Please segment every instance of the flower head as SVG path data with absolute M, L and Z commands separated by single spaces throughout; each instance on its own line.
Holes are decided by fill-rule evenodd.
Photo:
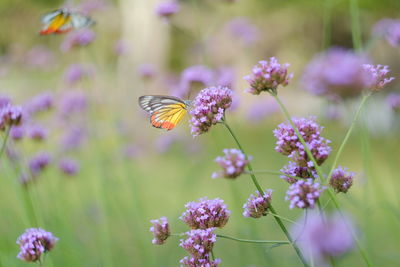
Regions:
M 353 183 L 353 180 L 355 173 L 351 172 L 348 172 L 347 169 L 343 168 L 340 165 L 339 167 L 335 169 L 332 173 L 329 183 L 335 191 L 337 193 L 341 192 L 346 193 Z
M 87 28 L 83 28 L 72 32 L 68 34 L 63 42 L 60 47 L 61 51 L 66 52 L 70 51 L 72 48 L 86 46 L 93 42 L 96 36 L 94 32 L 91 29 Z
M 214 243 L 216 242 L 216 235 L 214 232 L 215 228 L 210 228 L 206 229 L 197 229 L 189 231 L 185 234 L 189 237 L 185 239 L 180 240 L 180 246 L 186 250 L 195 258 L 199 259 L 204 258 L 212 251 Z
M 180 6 L 178 2 L 173 0 L 167 0 L 165 1 L 160 3 L 155 9 L 156 14 L 161 17 L 164 18 L 168 19 L 169 18 L 180 10 Z
M 79 170 L 79 163 L 75 160 L 68 158 L 63 158 L 59 163 L 59 169 L 65 174 L 71 176 L 75 175 Z
M 260 191 L 256 191 L 255 195 L 251 194 L 247 201 L 243 206 L 244 210 L 243 215 L 245 217 L 259 218 L 267 215 L 267 212 L 270 206 L 272 190 L 268 188 L 261 197 Z
M 52 93 L 48 92 L 44 92 L 32 98 L 26 106 L 26 108 L 27 112 L 31 115 L 33 115 L 39 112 L 49 110 L 54 107 L 54 97 Z
M 287 70 L 290 64 L 280 64 L 275 57 L 271 57 L 269 61 L 259 61 L 259 64 L 253 67 L 252 74 L 244 77 L 245 80 L 249 82 L 250 86 L 246 91 L 251 94 L 258 95 L 262 92 L 265 91 L 272 93 L 275 93 L 278 86 L 280 85 L 284 86 L 288 85 L 289 81 L 293 76 L 293 74 L 288 74 Z
M 193 87 L 199 86 L 206 87 L 211 85 L 213 81 L 214 77 L 214 74 L 212 70 L 206 66 L 202 65 L 195 65 L 189 67 L 182 71 L 180 79 L 180 90 L 187 92 L 188 91 Z
M 314 117 L 308 119 L 304 118 L 292 118 L 293 122 L 299 131 L 318 164 L 319 166 L 326 160 L 332 150 L 329 146 L 330 141 L 320 136 L 320 134 L 323 128 L 317 124 Z M 282 123 L 274 131 L 274 135 L 277 139 L 275 150 L 284 155 L 288 156 L 300 166 L 312 167 L 312 162 L 308 157 L 303 146 L 297 136 L 292 126 L 288 123 Z
M 151 222 L 153 225 L 150 229 L 154 236 L 154 238 L 152 241 L 153 244 L 161 245 L 165 243 L 165 241 L 170 235 L 170 231 L 168 221 L 166 217 L 162 217 L 159 219 L 155 220 L 151 220 Z
M 317 173 L 316 173 L 315 169 L 314 169 L 307 167 L 300 166 L 294 162 L 291 161 L 281 169 L 282 174 L 283 173 L 287 175 L 283 175 L 279 176 L 286 181 L 290 184 L 296 183 L 299 179 L 292 178 L 295 177 L 304 178 L 304 179 L 317 177 Z M 289 176 L 293 176 L 293 177 L 291 177 Z
M 13 126 L 10 131 L 10 137 L 15 141 L 20 140 L 24 137 L 25 133 L 25 127 L 21 125 L 19 126 Z
M 36 141 L 42 141 L 47 138 L 48 133 L 47 129 L 42 126 L 43 125 L 36 124 L 32 124 L 27 127 L 27 133 L 29 137 L 30 138 Z
M 42 171 L 50 164 L 51 160 L 51 159 L 50 155 L 46 152 L 39 152 L 31 158 L 29 162 L 29 168 L 31 172 L 34 176 L 38 174 Z
M 87 98 L 84 92 L 78 91 L 68 91 L 68 92 L 64 94 L 59 104 L 59 112 L 62 117 L 67 117 L 65 118 L 71 117 L 72 114 L 77 114 L 81 113 L 85 111 L 87 107 Z
M 8 105 L 9 104 L 11 104 L 11 100 L 8 96 L 1 94 L 0 95 L 0 109 Z
M 285 199 L 290 201 L 290 209 L 296 207 L 305 209 L 306 208 L 314 208 L 316 202 L 319 198 L 321 194 L 325 189 L 325 187 L 321 187 L 319 183 L 315 182 L 311 179 L 306 180 L 299 180 L 295 183 L 290 186 L 286 194 Z
M 231 178 L 235 178 L 239 176 L 244 172 L 245 168 L 249 162 L 249 161 L 246 157 L 246 156 L 241 150 L 237 149 L 224 149 L 223 151 L 225 155 L 222 157 L 218 157 L 214 160 L 222 167 L 223 171 L 213 173 L 212 177 L 215 178 L 220 177 Z
M 309 260 L 313 259 L 317 266 L 324 266 L 328 262 L 330 257 L 338 257 L 351 250 L 354 246 L 354 242 L 351 231 L 352 223 L 348 217 L 343 217 L 337 213 L 329 215 L 322 219 L 319 213 L 313 210 L 309 215 L 303 217 L 299 221 L 291 230 L 292 234 L 296 239 L 299 246 L 304 252 L 304 256 L 309 257 Z
M 372 32 L 372 34 L 376 36 L 385 38 L 388 43 L 392 46 L 397 48 L 400 44 L 400 20 L 398 19 L 385 19 L 378 21 L 374 26 Z
M 202 258 L 189 257 L 187 256 L 183 258 L 180 262 L 181 263 L 181 267 L 216 267 L 220 264 L 221 260 L 219 259 L 212 260 L 209 255 L 208 257 L 208 255 Z
M 228 221 L 231 212 L 227 208 L 227 207 L 224 203 L 224 201 L 218 198 L 210 200 L 205 197 L 200 199 L 199 198 L 199 202 L 190 202 L 185 205 L 186 210 L 180 218 L 183 221 L 190 227 L 193 229 L 204 229 L 214 227 L 223 228 Z
M 0 131 L 4 131 L 7 127 L 10 127 L 14 125 L 19 125 L 22 119 L 22 111 L 21 107 L 17 106 L 14 106 L 10 104 L 8 104 L 0 108 Z
M 392 93 L 388 95 L 386 99 L 386 103 L 395 111 L 400 111 L 400 94 L 396 93 Z
M 376 65 L 364 64 L 363 66 L 364 70 L 370 74 L 370 83 L 369 87 L 374 91 L 378 91 L 380 90 L 387 84 L 394 80 L 394 77 L 386 77 L 386 76 L 389 72 L 389 67 L 385 65 Z
M 227 23 L 226 28 L 230 35 L 236 39 L 234 40 L 239 40 L 245 45 L 250 45 L 257 41 L 259 38 L 260 30 L 247 19 L 246 18 L 242 18 L 238 17 L 240 18 L 235 18 L 230 21 Z
M 17 239 L 17 243 L 20 247 L 20 251 L 17 257 L 22 260 L 28 262 L 34 262 L 40 260 L 42 254 L 52 250 L 54 248 L 55 244 L 58 240 L 58 238 L 54 237 L 52 233 L 44 230 L 40 228 L 29 228 Z
M 233 93 L 229 88 L 225 87 L 217 86 L 219 87 L 211 87 L 201 90 L 192 103 L 193 108 L 190 110 L 191 118 L 191 131 L 194 137 L 204 133 L 208 132 L 212 125 L 214 125 L 222 121 L 225 111 L 225 110 L 231 106 Z
M 93 76 L 94 74 L 94 68 L 92 65 L 86 64 L 71 64 L 66 70 L 64 73 L 64 79 L 67 83 L 72 84 L 76 83 L 81 80 L 85 78 L 89 78 Z

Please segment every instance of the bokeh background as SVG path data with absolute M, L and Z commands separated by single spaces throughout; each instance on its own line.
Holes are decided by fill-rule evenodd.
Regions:
M 352 27 L 359 27 L 363 46 L 370 42 L 372 25 L 383 18 L 399 18 L 400 0 L 358 0 L 358 26 L 352 19 L 349 0 L 304 0 L 180 1 L 181 9 L 168 23 L 153 11 L 159 1 L 147 0 L 95 1 L 1 0 L 0 7 L 0 94 L 9 96 L 15 104 L 26 106 L 38 94 L 49 93 L 54 101 L 54 107 L 32 118 L 32 123 L 46 129 L 47 137 L 41 141 L 26 137 L 18 141 L 12 140 L 7 147 L 9 162 L 4 155 L 0 160 L 0 265 L 5 267 L 29 265 L 15 258 L 19 249 L 15 242 L 27 227 L 41 227 L 51 232 L 60 239 L 55 248 L 46 258 L 46 266 L 175 266 L 187 254 L 179 245 L 179 237 L 171 237 L 164 246 L 151 245 L 150 220 L 167 215 L 173 233 L 185 232 L 188 228 L 178 219 L 184 210 L 184 204 L 205 196 L 224 199 L 233 215 L 226 227 L 217 232 L 243 238 L 281 240 L 285 238 L 271 216 L 256 220 L 242 217 L 242 205 L 255 190 L 249 176 L 244 175 L 235 180 L 211 179 L 211 174 L 219 168 L 214 160 L 226 148 L 236 147 L 223 126 L 216 126 L 208 133 L 195 138 L 191 136 L 187 117 L 175 130 L 168 132 L 151 127 L 146 114 L 138 108 L 137 97 L 146 94 L 179 94 L 179 85 L 182 72 L 192 65 L 205 65 L 214 73 L 227 71 L 236 97 L 235 107 L 227 113 L 227 119 L 235 130 L 248 153 L 253 156 L 253 165 L 256 170 L 279 170 L 288 160 L 274 150 L 275 141 L 272 130 L 285 119 L 268 95 L 255 96 L 244 93 L 246 82 L 242 79 L 257 61 L 275 56 L 283 63 L 288 62 L 295 77 L 288 87 L 280 88 L 279 94 L 294 116 L 316 115 L 319 123 L 324 126 L 323 136 L 331 140 L 334 155 L 341 142 L 352 118 L 359 99 L 333 104 L 304 90 L 299 81 L 305 67 L 315 54 L 331 46 L 353 49 Z M 367 52 L 373 62 L 390 66 L 396 81 L 372 97 L 339 162 L 358 174 L 349 193 L 339 197 L 344 210 L 353 218 L 361 240 L 376 265 L 396 266 L 400 264 L 400 250 L 399 173 L 397 168 L 400 156 L 399 116 L 386 105 L 385 98 L 389 92 L 399 90 L 399 48 L 392 47 L 384 40 L 375 40 Z M 298 266 L 299 262 L 290 246 L 271 248 L 265 245 L 240 243 L 221 239 L 215 245 L 215 255 L 223 260 L 221 266 Z M 87 12 L 97 23 L 90 29 L 88 45 L 67 45 L 71 35 L 39 36 L 41 15 L 65 5 Z M 259 179 L 263 187 L 273 189 L 273 203 L 282 216 L 295 220 L 303 214 L 301 210 L 290 210 L 284 198 L 288 186 L 277 176 L 262 174 Z M 51 156 L 51 162 L 35 181 L 24 182 L 23 177 L 33 156 L 44 151 Z M 337 266 L 364 266 L 360 256 L 356 249 L 337 261 Z M 76 175 L 69 176 L 61 172 L 58 165 L 65 158 L 71 158 L 80 164 Z M 332 155 L 323 166 L 328 171 Z

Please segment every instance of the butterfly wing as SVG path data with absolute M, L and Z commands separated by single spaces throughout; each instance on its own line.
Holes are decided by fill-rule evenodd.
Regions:
M 187 112 L 187 107 L 184 101 L 178 98 L 173 97 L 169 96 L 153 96 L 147 95 L 139 98 L 139 106 L 149 113 L 150 113 L 150 122 L 154 127 L 168 130 L 172 130 L 181 120 L 185 116 Z
M 71 15 L 72 19 L 71 21 L 74 28 L 77 29 L 88 27 L 93 24 L 94 24 L 94 21 L 89 17 L 78 13 L 74 13 Z
M 45 35 L 59 33 L 63 33 L 67 32 L 71 30 L 73 26 L 72 23 L 71 13 L 67 11 L 63 10 L 57 10 L 47 14 L 42 17 L 42 21 L 45 25 L 43 29 L 40 32 L 41 35 Z

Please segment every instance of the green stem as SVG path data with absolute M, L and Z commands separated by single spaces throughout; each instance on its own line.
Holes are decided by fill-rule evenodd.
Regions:
M 223 238 L 240 242 L 249 243 L 255 243 L 272 244 L 290 244 L 290 242 L 289 241 L 285 241 L 267 240 L 258 240 L 242 239 L 229 236 L 223 235 L 218 234 L 217 237 Z
M 288 240 L 289 240 L 296 252 L 298 256 L 302 262 L 304 266 L 308 266 L 308 265 L 301 252 L 297 245 L 293 243 L 293 241 L 290 235 L 282 221 L 279 217 L 274 216 L 274 218 L 279 226 L 286 236 Z M 223 124 L 228 130 L 231 135 L 235 141 L 240 150 L 247 156 L 245 152 L 238 139 L 230 127 L 226 122 L 225 116 L 222 122 Z M 247 166 L 248 170 L 250 171 L 250 175 L 254 184 L 261 195 L 264 195 L 264 193 L 254 174 L 252 173 L 253 169 L 250 162 L 249 162 Z M 277 213 L 271 204 L 269 210 L 274 214 L 278 214 Z
M 1 147 L 0 152 L 0 158 L 1 158 L 5 150 L 7 141 L 8 139 L 11 128 L 11 126 L 9 126 L 6 131 L 6 133 Z
M 322 42 L 322 49 L 324 50 L 328 48 L 330 44 L 331 40 L 331 32 L 332 24 L 331 20 L 332 0 L 325 0 L 324 7 L 323 25 Z
M 243 173 L 250 174 L 269 174 L 273 175 L 286 176 L 297 180 L 301 179 L 305 179 L 305 178 L 289 175 L 282 172 L 275 172 L 266 170 L 262 170 L 258 171 L 258 170 L 256 171 L 251 171 L 253 172 L 246 171 Z
M 294 221 L 284 217 L 271 212 L 267 212 L 267 214 L 271 214 L 271 216 L 277 217 L 288 222 L 298 225 L 298 223 Z
M 359 17 L 358 0 L 350 0 L 350 12 L 351 20 L 352 38 L 353 46 L 356 51 L 360 51 L 362 48 L 362 43 L 360 25 Z

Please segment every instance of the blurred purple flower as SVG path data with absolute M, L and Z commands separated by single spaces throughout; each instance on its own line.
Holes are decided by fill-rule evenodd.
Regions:
M 28 262 L 35 262 L 42 259 L 41 258 L 43 254 L 52 250 L 58 240 L 51 232 L 48 232 L 40 228 L 29 228 L 17 239 L 17 243 L 20 247 L 20 251 L 17 257 L 22 260 Z
M 219 156 L 215 160 L 221 167 L 224 170 L 212 173 L 212 178 L 224 177 L 225 178 L 235 178 L 239 176 L 244 172 L 247 165 L 252 158 L 247 159 L 245 154 L 241 150 L 237 149 L 223 149 L 224 157 Z
M 84 0 L 86 1 L 82 1 L 80 5 L 76 8 L 81 12 L 87 15 L 92 13 L 96 11 L 100 11 L 105 9 L 108 5 L 107 1 L 101 0 Z
M 245 80 L 249 83 L 250 87 L 245 91 L 254 95 L 259 95 L 261 92 L 266 91 L 272 93 L 276 93 L 277 87 L 280 85 L 284 86 L 288 85 L 289 81 L 293 76 L 293 74 L 288 74 L 288 67 L 291 66 L 287 63 L 281 65 L 275 57 L 271 57 L 269 61 L 259 61 L 259 64 L 253 67 L 252 74 L 244 77 Z
M 39 152 L 33 156 L 29 161 L 29 168 L 31 172 L 32 175 L 35 176 L 39 174 L 42 171 L 50 164 L 51 160 L 51 159 L 50 155 L 46 152 Z
M 156 14 L 161 17 L 167 19 L 169 18 L 180 10 L 180 7 L 179 2 L 172 0 L 167 0 L 158 4 L 155 9 Z
M 327 216 L 326 215 L 324 220 L 317 211 L 312 212 L 300 219 L 297 224 L 293 224 L 293 228 L 291 230 L 292 236 L 296 239 L 299 246 L 310 262 L 313 261 L 316 266 L 328 266 L 330 261 L 329 257 L 337 257 L 341 256 L 352 249 L 354 245 L 354 241 L 352 235 L 352 228 L 354 228 L 349 218 L 342 216 L 337 213 Z
M 235 40 L 239 40 L 240 41 L 245 45 L 250 45 L 258 41 L 260 33 L 260 30 L 246 18 L 237 18 L 233 19 L 227 23 L 226 28 L 228 32 Z
M 317 177 L 317 173 L 316 173 L 315 169 L 311 169 L 307 167 L 304 167 L 300 166 L 294 162 L 290 161 L 288 164 L 283 167 L 280 171 L 287 175 L 283 175 L 279 176 L 286 181 L 290 184 L 296 183 L 299 180 L 291 177 L 292 176 L 301 178 L 305 179 L 309 178 L 313 179 Z M 285 176 L 288 175 L 290 175 L 289 176 Z
M 216 235 L 214 232 L 215 228 L 209 228 L 205 229 L 197 229 L 186 232 L 187 239 L 180 239 L 180 246 L 189 252 L 194 258 L 199 259 L 203 259 L 209 255 L 213 248 L 213 246 L 216 241 Z
M 50 92 L 45 92 L 35 96 L 27 103 L 25 108 L 27 112 L 31 115 L 35 114 L 39 112 L 46 111 L 52 109 L 54 106 L 54 97 L 52 93 Z
M 90 64 L 70 64 L 64 73 L 64 79 L 67 83 L 72 84 L 76 83 L 84 78 L 89 78 L 93 76 L 94 74 L 94 66 Z
M 325 187 L 323 187 L 318 183 L 313 181 L 313 179 L 309 179 L 305 180 L 299 180 L 295 183 L 290 186 L 286 194 L 285 200 L 290 200 L 290 210 L 296 207 L 304 209 L 309 208 L 314 208 L 316 202 L 319 198 L 322 193 L 325 189 Z
M 170 232 L 169 225 L 168 221 L 166 217 L 162 217 L 159 219 L 155 220 L 151 220 L 151 223 L 154 225 L 150 228 L 150 232 L 152 232 L 154 236 L 154 238 L 152 241 L 153 244 L 161 245 L 165 243 L 166 239 L 170 236 Z
M 199 202 L 190 202 L 185 205 L 186 210 L 180 218 L 183 221 L 190 227 L 193 229 L 204 229 L 214 227 L 223 228 L 228 221 L 231 212 L 227 208 L 227 207 L 224 203 L 224 201 L 218 198 L 211 200 L 210 201 L 207 197 L 199 199 Z
M 45 47 L 40 45 L 38 45 L 29 50 L 26 54 L 24 58 L 25 63 L 29 68 L 36 69 L 47 69 L 51 67 L 55 62 L 55 57 L 52 51 Z
M 59 104 L 59 114 L 63 117 L 71 117 L 71 115 L 76 114 L 82 114 L 87 108 L 87 98 L 85 93 L 81 91 L 66 91 L 62 96 L 61 100 Z
M 386 103 L 395 111 L 400 111 L 400 94 L 396 93 L 392 93 L 388 95 L 386 99 Z
M 320 136 L 320 134 L 323 128 L 317 124 L 314 117 L 310 117 L 309 119 L 303 118 L 292 118 L 293 122 L 299 131 L 318 164 L 319 166 L 326 160 L 332 150 L 329 146 L 330 141 Z M 303 167 L 312 167 L 313 163 L 308 157 L 292 126 L 288 123 L 281 123 L 273 132 L 277 140 L 275 150 L 284 155 L 289 157 L 299 165 Z
M 217 258 L 218 259 L 212 260 L 208 255 L 201 258 L 190 257 L 186 256 L 181 261 L 180 259 L 181 267 L 217 267 L 221 262 L 221 260 Z
M 63 52 L 67 52 L 76 47 L 79 47 L 86 46 L 93 42 L 96 36 L 94 32 L 90 29 L 88 28 L 85 28 L 77 30 L 71 32 L 67 34 L 64 40 L 61 44 L 59 49 Z
M 0 131 L 4 131 L 7 127 L 15 126 L 16 125 L 20 125 L 22 118 L 23 114 L 22 112 L 22 108 L 18 106 L 14 106 L 10 104 L 8 104 L 0 108 Z
M 41 141 L 47 138 L 48 134 L 48 130 L 41 125 L 37 124 L 31 124 L 27 126 L 27 134 L 29 137 L 30 138 L 36 141 Z
M 189 67 L 182 71 L 180 80 L 180 84 L 181 90 L 185 92 L 189 92 L 191 88 L 196 88 L 201 86 L 203 88 L 209 86 L 213 83 L 214 75 L 213 71 L 209 68 L 207 66 L 201 65 L 195 65 Z
M 330 179 L 329 183 L 335 191 L 337 193 L 341 192 L 346 193 L 351 186 L 352 186 L 355 173 L 353 172 L 349 172 L 348 173 L 347 168 L 343 168 L 340 166 L 334 170 Z
M 79 164 L 76 160 L 69 158 L 63 158 L 59 163 L 59 167 L 60 171 L 67 175 L 71 176 L 76 175 L 79 170 Z
M 321 95 L 330 97 L 334 99 L 339 98 L 345 98 L 357 96 L 370 84 L 370 75 L 366 73 L 362 65 L 368 62 L 364 56 L 353 53 L 353 52 L 338 48 L 333 48 L 325 52 L 318 54 L 307 66 L 302 77 L 302 83 L 304 88 L 311 93 L 317 95 Z
M 373 26 L 372 34 L 378 37 L 382 37 L 386 39 L 386 40 L 391 46 L 396 47 L 400 46 L 400 19 L 383 19 L 379 21 Z
M 172 146 L 180 140 L 182 140 L 181 136 L 180 136 L 176 134 L 170 134 L 168 135 L 163 135 L 158 138 L 155 143 L 155 149 L 156 149 L 158 153 L 163 154 L 167 152 Z
M 61 138 L 61 145 L 63 149 L 63 150 L 68 151 L 73 150 L 78 148 L 82 145 L 85 138 L 85 132 L 83 128 L 77 127 L 72 127 L 65 131 Z
M 8 105 L 9 104 L 11 104 L 11 100 L 8 96 L 1 94 L 0 95 L 0 109 Z
M 115 54 L 120 56 L 123 55 L 128 54 L 126 53 L 130 50 L 129 49 L 127 42 L 121 39 L 119 40 L 118 40 L 114 43 L 113 50 Z
M 204 133 L 208 132 L 212 125 L 214 125 L 222 121 L 226 109 L 231 106 L 233 93 L 229 88 L 220 86 L 218 87 L 211 87 L 201 90 L 192 103 L 193 108 L 189 112 L 191 116 L 191 132 L 194 137 Z
M 257 123 L 258 123 L 264 119 L 279 111 L 279 107 L 275 100 L 274 101 L 270 99 L 266 100 L 258 101 L 256 102 L 251 104 L 247 114 L 247 119 L 252 122 Z
M 366 72 L 370 74 L 370 81 L 369 88 L 374 91 L 379 91 L 387 84 L 394 80 L 394 77 L 391 77 L 387 78 L 386 76 L 390 71 L 388 66 L 384 65 L 376 65 L 364 64 L 363 67 Z
M 140 77 L 144 79 L 150 79 L 154 77 L 156 73 L 156 70 L 154 65 L 150 63 L 144 63 L 140 65 L 139 66 L 137 70 L 137 71 Z
M 227 87 L 231 89 L 234 89 L 235 81 L 235 73 L 233 68 L 229 67 L 221 67 L 215 72 L 216 80 L 216 84 L 220 86 Z
M 25 135 L 25 127 L 20 125 L 21 126 L 13 126 L 10 131 L 10 136 L 14 141 L 21 140 Z
M 246 203 L 244 204 L 243 209 L 244 209 L 243 216 L 246 217 L 259 218 L 267 215 L 267 212 L 271 204 L 271 199 L 272 191 L 273 190 L 269 189 L 264 192 L 263 196 L 261 196 L 260 192 L 256 191 L 255 195 L 251 194 Z

